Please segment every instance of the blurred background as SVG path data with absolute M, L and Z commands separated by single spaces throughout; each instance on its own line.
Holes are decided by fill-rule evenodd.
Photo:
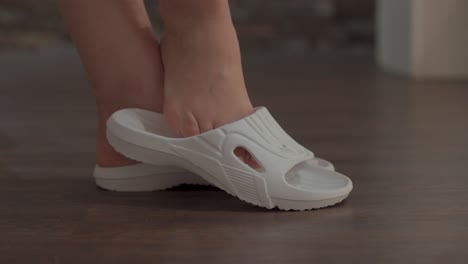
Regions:
M 244 52 L 269 52 L 293 54 L 311 54 L 332 55 L 337 52 L 343 52 L 349 55 L 372 55 L 383 69 L 415 78 L 468 78 L 468 53 L 465 48 L 468 44 L 468 38 L 463 25 L 468 24 L 466 13 L 468 9 L 468 1 L 460 0 L 439 1 L 435 0 L 312 0 L 231 0 L 232 13 L 239 36 L 241 46 Z M 0 50 L 23 49 L 31 49 L 60 42 L 70 42 L 55 4 L 54 0 L 35 1 L 31 0 L 0 0 Z M 148 1 L 147 5 L 156 33 L 162 33 L 162 24 L 158 16 L 157 0 Z
M 233 16 L 243 48 L 251 48 L 293 51 L 298 52 L 310 51 L 324 53 L 331 52 L 338 49 L 353 52 L 368 52 L 372 50 L 374 45 L 375 9 L 375 0 L 369 0 L 268 0 L 231 0 Z M 68 41 L 67 34 L 55 4 L 55 0 L 0 0 L 0 49 L 11 49 L 32 48 L 58 41 Z M 155 23 L 157 30 L 161 30 L 161 24 L 157 16 L 157 1 L 147 1 L 148 8 Z

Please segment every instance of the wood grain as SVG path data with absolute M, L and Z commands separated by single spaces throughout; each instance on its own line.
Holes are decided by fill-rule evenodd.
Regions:
M 319 263 L 468 263 L 468 81 L 410 81 L 378 72 L 369 55 L 352 56 L 344 54 L 325 57 L 283 54 L 245 53 L 244 60 L 247 81 L 255 105 L 266 105 L 290 134 L 318 155 L 333 161 L 339 170 L 353 179 L 355 189 L 347 201 L 333 208 L 299 213 L 295 212 L 268 211 L 251 206 L 213 188 L 184 187 L 162 192 L 144 193 L 116 193 L 103 191 L 95 187 L 91 175 L 94 159 L 95 108 L 90 88 L 73 48 L 64 45 L 29 52 L 5 53 L 0 55 L 0 208 L 0 263 Z

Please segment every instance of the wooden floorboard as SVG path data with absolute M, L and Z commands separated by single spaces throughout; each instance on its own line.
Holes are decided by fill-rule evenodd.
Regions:
M 302 55 L 246 53 L 244 57 L 246 78 L 255 105 L 266 105 L 291 135 L 318 155 L 334 162 L 339 171 L 351 177 L 356 187 L 347 201 L 333 208 L 303 212 L 268 211 L 251 206 L 213 188 L 182 187 L 163 192 L 143 193 L 116 193 L 103 191 L 95 187 L 91 176 L 94 160 L 95 107 L 90 86 L 84 75 L 77 56 L 70 46 L 65 45 L 24 52 L 0 53 L 0 223 L 0 263 L 312 263 L 468 263 L 468 81 L 412 81 L 380 72 L 373 64 L 371 56 L 361 55 L 306 56 Z

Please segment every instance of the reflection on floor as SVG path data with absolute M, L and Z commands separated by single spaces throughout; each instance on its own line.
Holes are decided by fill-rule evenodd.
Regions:
M 299 213 L 261 210 L 214 189 L 184 187 L 163 192 L 147 193 L 113 193 L 97 189 L 92 181 L 95 110 L 91 89 L 73 49 L 67 45 L 35 51 L 0 55 L 0 211 L 0 263 L 207 263 L 396 263 L 401 262 L 438 263 L 442 261 L 467 262 L 466 246 L 468 239 L 468 176 L 468 81 L 410 81 L 378 72 L 369 56 L 334 55 L 330 57 L 278 54 L 245 54 L 244 59 L 247 80 L 254 104 L 267 106 L 292 136 L 319 155 L 333 161 L 339 170 L 353 179 L 356 188 L 347 202 L 333 208 Z

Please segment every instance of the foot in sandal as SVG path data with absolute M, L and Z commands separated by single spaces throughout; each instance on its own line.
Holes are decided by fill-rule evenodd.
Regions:
M 106 172 L 121 181 L 114 181 L 108 189 L 140 190 L 139 186 L 143 185 L 150 189 L 160 189 L 183 182 L 200 182 L 200 178 L 180 179 L 181 171 L 185 178 L 192 176 L 173 167 L 180 167 L 201 176 L 204 181 L 219 187 L 243 200 L 263 207 L 301 210 L 328 206 L 341 201 L 348 195 L 352 187 L 351 181 L 341 174 L 316 166 L 313 154 L 296 143 L 283 131 L 264 108 L 254 110 L 245 89 L 237 40 L 230 16 L 228 0 L 160 0 L 160 12 L 165 25 L 165 33 L 161 46 L 152 36 L 151 26 L 142 1 L 70 1 L 62 0 L 59 5 L 96 91 L 99 116 L 97 147 L 97 161 L 99 165 L 110 168 L 97 167 L 95 172 L 98 184 L 107 179 Z M 104 121 L 115 111 L 124 108 L 135 108 L 147 110 L 120 110 L 109 117 L 108 138 L 116 149 L 122 152 L 125 157 L 113 151 L 106 139 Z M 140 119 L 139 114 L 157 122 L 142 123 L 146 118 Z M 164 117 L 156 113 L 164 109 Z M 144 163 L 138 164 L 126 156 Z M 159 181 L 153 182 L 156 174 Z
M 197 23 L 193 23 L 191 28 L 177 26 L 183 20 L 171 21 L 170 16 L 166 20 L 167 27 L 161 44 L 165 78 L 164 107 L 164 117 L 154 112 L 136 110 L 131 112 L 131 117 L 123 117 L 130 124 L 123 124 L 127 128 L 136 127 L 148 129 L 156 134 L 160 134 L 169 138 L 196 138 L 200 135 L 219 133 L 224 126 L 239 122 L 255 112 L 250 102 L 244 83 L 236 37 L 230 19 L 225 19 L 221 16 L 216 18 L 219 22 L 208 26 L 204 24 L 197 27 Z M 125 129 L 110 130 L 109 140 L 115 143 L 114 147 L 126 156 L 145 163 L 124 168 L 122 173 L 117 173 L 118 168 L 107 170 L 98 168 L 95 173 L 97 183 L 102 187 L 113 190 L 159 190 L 182 184 L 212 184 L 249 202 L 269 208 L 276 206 L 282 209 L 310 209 L 332 205 L 344 199 L 350 191 L 351 182 L 345 177 L 324 169 L 334 168 L 330 163 L 316 158 L 310 152 L 302 163 L 297 162 L 295 169 L 283 177 L 289 187 L 304 193 L 303 186 L 314 187 L 313 195 L 309 192 L 293 199 L 272 196 L 264 190 L 256 192 L 257 198 L 252 198 L 253 186 L 246 187 L 244 181 L 261 180 L 262 170 L 266 170 L 262 155 L 252 155 L 252 151 L 246 147 L 242 148 L 224 149 L 225 152 L 236 157 L 235 164 L 242 163 L 241 169 L 246 169 L 247 178 L 227 176 L 229 165 L 218 167 L 218 173 L 211 172 L 215 175 L 224 175 L 225 182 L 205 172 L 210 169 L 200 168 L 191 161 L 173 157 L 173 151 L 164 152 L 157 149 L 147 155 L 139 155 L 146 151 L 147 143 L 135 144 L 131 140 L 114 135 L 123 132 Z M 330 190 L 317 190 L 338 179 L 342 179 L 334 188 L 343 189 L 336 193 Z M 115 114 L 109 121 L 117 120 L 122 116 Z M 163 4 L 162 15 L 173 10 L 165 10 Z M 330 192 L 320 195 L 316 192 Z M 195 147 L 194 152 L 201 151 Z
M 352 190 L 353 185 L 349 178 L 337 172 L 314 165 L 314 154 L 293 140 L 279 125 L 265 108 L 261 107 L 254 110 L 253 114 L 215 129 L 190 137 L 180 137 L 175 134 L 165 124 L 162 114 L 140 109 L 126 109 L 118 111 L 111 116 L 107 123 L 107 137 L 112 146 L 119 152 L 132 159 L 158 166 L 179 167 L 198 175 L 211 184 L 216 186 L 246 202 L 270 209 L 276 207 L 285 210 L 301 210 L 314 209 L 331 206 L 344 200 Z M 235 154 L 237 148 L 241 148 L 250 154 L 258 166 L 250 166 Z

